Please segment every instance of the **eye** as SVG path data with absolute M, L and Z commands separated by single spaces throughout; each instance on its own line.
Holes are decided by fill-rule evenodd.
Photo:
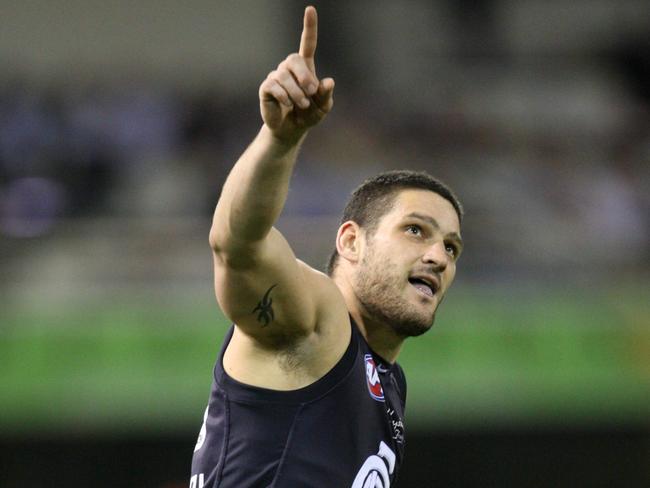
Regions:
M 411 235 L 418 236 L 422 235 L 422 229 L 417 225 L 411 224 L 406 227 L 406 229 L 407 233 Z
M 458 254 L 458 248 L 455 244 L 451 243 L 446 243 L 445 245 L 445 249 L 448 254 L 454 258 L 456 258 Z

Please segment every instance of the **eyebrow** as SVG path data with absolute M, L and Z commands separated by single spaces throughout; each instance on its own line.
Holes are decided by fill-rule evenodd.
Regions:
M 426 222 L 434 228 L 439 231 L 440 227 L 439 223 L 432 217 L 428 215 L 422 214 L 415 212 L 413 212 L 405 216 L 407 218 L 414 218 Z M 460 248 L 461 251 L 464 246 L 463 240 L 460 235 L 456 232 L 450 232 L 446 236 L 456 241 Z

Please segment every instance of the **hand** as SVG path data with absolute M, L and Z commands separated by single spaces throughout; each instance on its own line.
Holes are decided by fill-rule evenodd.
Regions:
M 310 6 L 305 9 L 304 22 L 299 52 L 291 54 L 270 73 L 261 85 L 259 91 L 261 116 L 265 124 L 277 138 L 289 142 L 298 141 L 308 129 L 321 121 L 333 107 L 334 79 L 328 78 L 319 81 L 316 75 L 314 57 L 317 44 L 317 13 L 314 7 Z

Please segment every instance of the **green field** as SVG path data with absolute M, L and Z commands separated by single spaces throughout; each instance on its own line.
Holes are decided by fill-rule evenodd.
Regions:
M 650 309 L 642 289 L 635 287 L 615 293 L 551 294 L 519 293 L 463 287 L 453 293 L 443 307 L 434 329 L 425 336 L 407 341 L 400 359 L 409 380 L 408 422 L 412 425 L 479 426 L 532 424 L 647 423 L 650 418 Z M 2 304 L 0 335 L 0 428 L 3 432 L 84 431 L 168 431 L 184 429 L 200 424 L 210 385 L 212 367 L 227 325 L 210 298 L 151 301 L 142 296 L 121 297 L 101 302 L 27 307 L 9 303 Z

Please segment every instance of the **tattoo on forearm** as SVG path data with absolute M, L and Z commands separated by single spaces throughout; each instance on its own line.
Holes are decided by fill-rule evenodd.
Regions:
M 257 318 L 258 322 L 262 323 L 262 327 L 268 326 L 270 322 L 274 321 L 274 312 L 272 306 L 273 301 L 270 297 L 270 293 L 278 284 L 274 284 L 267 290 L 262 299 L 253 310 L 252 313 L 257 313 Z

